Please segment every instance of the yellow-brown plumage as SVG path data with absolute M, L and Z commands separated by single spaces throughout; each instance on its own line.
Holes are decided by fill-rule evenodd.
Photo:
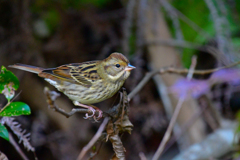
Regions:
M 27 65 L 21 64 L 16 64 L 8 67 L 15 68 L 36 73 L 58 89 L 66 95 L 72 100 L 84 104 L 91 104 L 100 102 L 113 96 L 121 87 L 130 74 L 130 71 L 136 67 L 130 66 L 128 59 L 120 53 L 112 53 L 109 57 L 103 60 L 99 61 L 93 61 L 63 65 L 56 68 L 46 69 Z

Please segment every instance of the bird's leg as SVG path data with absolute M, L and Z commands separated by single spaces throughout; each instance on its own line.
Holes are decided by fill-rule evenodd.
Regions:
M 72 102 L 74 103 L 74 105 L 89 109 L 92 113 L 93 114 L 89 116 L 88 113 L 86 113 L 84 118 L 87 119 L 93 117 L 94 120 L 96 121 L 100 119 L 101 117 L 102 119 L 102 111 L 98 108 L 92 105 L 88 105 L 82 104 L 77 101 Z M 97 109 L 98 113 L 98 115 L 96 118 L 95 113 Z
M 93 117 L 95 115 L 95 111 L 96 111 L 93 107 L 77 102 L 79 101 L 75 101 L 73 102 L 75 106 L 78 106 L 89 109 L 92 113 L 93 114 L 89 116 L 88 113 L 86 113 L 84 118 L 87 119 Z

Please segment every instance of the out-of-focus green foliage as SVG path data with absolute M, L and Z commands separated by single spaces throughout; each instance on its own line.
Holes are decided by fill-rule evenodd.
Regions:
M 58 26 L 58 25 L 60 22 L 60 17 L 59 13 L 56 9 L 52 8 L 54 9 L 51 9 L 43 14 L 43 17 L 42 17 L 45 22 L 47 25 L 47 26 L 51 33 L 53 33 Z
M 104 7 L 107 3 L 111 1 L 112 0 L 60 0 L 56 2 L 57 1 L 49 0 L 36 0 L 35 3 L 32 4 L 31 9 L 32 13 L 34 13 L 37 17 L 45 22 L 50 32 L 50 33 L 54 33 L 57 29 L 59 25 L 61 22 L 62 15 L 60 15 L 63 10 L 71 11 L 72 10 L 78 11 L 82 10 L 87 6 L 93 6 L 99 8 L 100 8 Z
M 62 0 L 61 3 L 65 5 L 67 7 L 69 7 L 77 9 L 82 9 L 84 6 L 89 5 L 93 5 L 93 6 L 101 8 L 102 7 L 111 0 Z
M 208 33 L 213 36 L 215 32 L 213 25 L 213 21 L 211 20 L 210 13 L 204 1 L 178 1 L 174 0 L 172 4 L 177 9 L 183 13 L 184 15 L 190 19 Z M 180 21 L 181 29 L 185 40 L 188 41 L 193 42 L 197 42 L 203 44 L 207 42 L 207 38 L 202 36 L 204 35 L 199 35 L 199 32 L 196 31 L 186 23 L 181 20 Z M 184 66 L 188 68 L 190 66 L 191 62 L 191 57 L 195 54 L 195 50 L 191 49 L 183 49 L 182 59 Z
M 0 125 L 0 137 L 1 137 L 7 140 L 8 142 L 9 140 L 9 135 L 7 130 L 5 126 L 1 124 Z
M 17 90 L 19 86 L 19 81 L 17 77 L 10 71 L 9 71 L 3 66 L 1 67 L 0 78 L 0 94 L 4 94 L 8 102 L 4 107 L 0 109 L 0 116 L 2 117 L 6 116 L 10 117 L 12 116 L 27 115 L 32 114 L 28 105 L 22 102 L 10 102 L 10 100 L 14 97 L 15 93 L 15 90 Z M 8 133 L 7 129 L 0 123 L 0 137 L 5 138 L 3 139 L 9 140 Z
M 9 71 L 3 66 L 1 67 L 0 78 L 0 90 L 1 92 L 4 88 L 4 85 L 9 85 L 10 83 L 14 84 L 11 86 L 16 90 L 18 89 L 19 85 L 19 81 L 17 77 L 10 71 Z
M 1 67 L 0 78 L 0 93 L 4 94 L 5 96 L 8 100 L 9 101 L 12 97 L 13 99 L 14 93 L 14 91 L 18 89 L 19 85 L 19 81 L 17 77 L 10 71 L 9 71 L 3 66 Z
M 5 116 L 9 117 L 14 116 L 27 115 L 31 114 L 30 108 L 29 107 L 26 103 L 20 102 L 11 102 L 0 114 L 0 116 Z
M 215 38 L 215 36 L 216 30 L 214 26 L 214 22 L 212 19 L 211 14 L 205 2 L 206 1 L 184 1 L 175 0 L 171 1 L 172 5 L 186 16 L 210 35 L 210 37 L 209 38 L 205 37 L 200 33 L 196 31 L 186 23 L 181 20 L 180 19 L 181 30 L 186 41 L 195 42 L 201 44 L 206 44 L 208 43 Z M 229 3 L 225 2 L 226 7 L 227 11 L 227 18 L 230 26 L 230 30 L 232 34 L 232 42 L 234 46 L 236 46 L 240 44 L 240 39 L 235 37 L 237 32 L 238 34 L 240 30 L 238 22 L 234 19 L 240 14 L 234 12 L 239 12 L 240 5 L 240 1 L 235 1 L 236 7 L 235 5 L 236 9 L 235 11 L 230 8 Z M 192 55 L 197 54 L 196 50 L 190 49 L 183 49 L 182 59 L 184 66 L 188 68 L 189 67 L 191 63 L 191 59 Z M 171 27 L 171 31 L 174 36 L 174 31 L 173 27 Z M 220 12 L 218 9 L 218 13 L 220 16 Z M 171 21 L 170 18 L 169 21 Z

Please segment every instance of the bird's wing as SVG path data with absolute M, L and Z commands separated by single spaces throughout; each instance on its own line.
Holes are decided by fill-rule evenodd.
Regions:
M 89 61 L 91 62 L 76 63 L 59 66 L 60 67 L 50 69 L 46 69 L 41 72 L 50 74 L 55 77 L 60 79 L 74 83 L 77 83 L 85 86 L 90 87 L 94 81 L 101 79 L 97 72 L 96 63 L 97 65 L 98 61 Z

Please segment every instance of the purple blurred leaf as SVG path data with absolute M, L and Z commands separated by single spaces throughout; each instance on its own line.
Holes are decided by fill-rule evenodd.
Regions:
M 171 87 L 170 91 L 178 96 L 178 97 L 187 96 L 191 95 L 192 96 L 195 98 L 197 98 L 203 94 L 204 94 L 210 90 L 210 85 L 209 87 L 208 81 L 204 80 L 192 80 L 190 81 L 186 79 L 180 79 Z
M 212 82 L 210 83 L 214 83 L 227 82 L 233 84 L 239 84 L 240 82 L 240 70 L 238 69 L 223 69 L 218 71 L 217 71 L 213 73 L 209 80 Z

